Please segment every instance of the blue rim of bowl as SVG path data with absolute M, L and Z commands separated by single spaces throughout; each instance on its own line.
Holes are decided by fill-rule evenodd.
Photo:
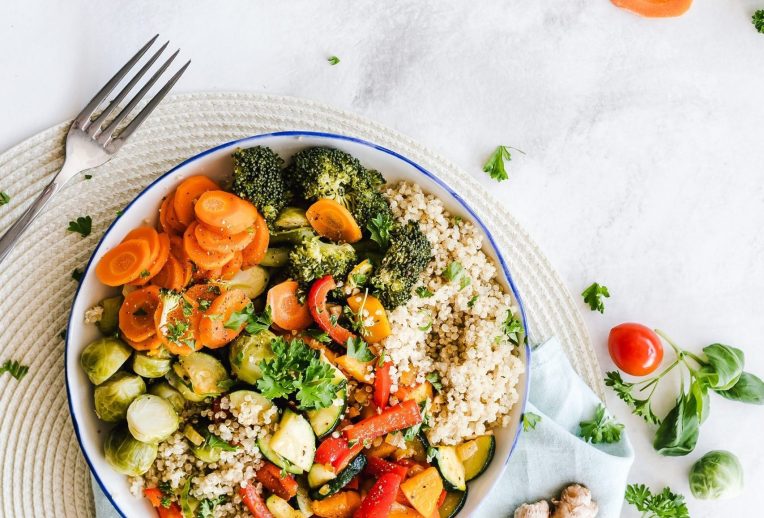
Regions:
M 525 411 L 530 387 L 530 371 L 531 349 L 528 343 L 528 332 L 527 321 L 523 302 L 510 272 L 492 234 L 482 220 L 459 194 L 440 178 L 415 162 L 392 150 L 374 143 L 354 137 L 324 132 L 289 130 L 255 135 L 227 142 L 206 150 L 185 160 L 158 177 L 143 189 L 123 210 L 122 214 L 113 220 L 99 241 L 89 259 L 81 278 L 88 276 L 95 255 L 118 220 L 146 193 L 162 180 L 176 171 L 208 155 L 224 149 L 242 145 L 261 139 L 271 137 L 316 137 L 357 143 L 381 151 L 410 165 L 444 189 L 469 213 L 472 220 L 478 224 L 490 243 L 497 256 L 509 284 L 513 296 L 519 307 L 525 333 L 524 342 L 526 351 L 525 390 L 522 399 L 521 417 Z M 78 299 L 82 283 L 79 283 L 73 300 L 67 325 L 67 334 L 65 346 L 65 381 L 69 410 L 77 440 L 93 477 L 112 506 L 121 517 L 128 518 L 115 502 L 99 476 L 84 447 L 80 432 L 80 427 L 75 414 L 70 391 L 68 369 L 69 371 L 68 352 L 69 348 L 68 331 L 72 324 L 73 309 Z M 522 428 L 522 421 L 518 425 L 512 445 L 502 468 L 491 489 L 493 489 L 502 476 L 517 444 Z

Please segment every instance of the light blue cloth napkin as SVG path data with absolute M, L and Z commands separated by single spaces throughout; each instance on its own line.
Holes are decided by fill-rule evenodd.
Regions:
M 600 518 L 616 518 L 620 516 L 627 476 L 633 461 L 633 450 L 624 432 L 620 443 L 595 445 L 587 444 L 577 436 L 579 422 L 593 418 L 595 408 L 600 402 L 591 390 L 576 374 L 557 340 L 551 339 L 532 352 L 531 388 L 526 411 L 538 414 L 541 418 L 534 430 L 522 433 L 503 477 L 478 512 L 478 517 L 493 518 L 511 517 L 517 505 L 558 496 L 562 488 L 571 483 L 581 483 L 589 488 L 598 504 Z M 117 514 L 95 482 L 93 486 L 97 518 L 117 518 Z

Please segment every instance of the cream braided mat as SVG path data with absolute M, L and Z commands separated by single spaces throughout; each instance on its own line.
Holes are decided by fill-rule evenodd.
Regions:
M 0 360 L 15 359 L 30 366 L 29 374 L 19 383 L 7 374 L 0 376 L 0 464 L 1 474 L 0 517 L 24 518 L 93 516 L 94 510 L 87 467 L 80 453 L 69 416 L 64 385 L 64 342 L 59 334 L 64 328 L 77 282 L 70 277 L 74 268 L 83 267 L 106 227 L 118 211 L 155 177 L 190 156 L 221 143 L 254 134 L 293 129 L 334 132 L 366 139 L 397 151 L 438 175 L 463 196 L 493 231 L 523 298 L 533 339 L 536 343 L 554 335 L 564 344 L 577 371 L 602 398 L 603 389 L 599 367 L 583 321 L 568 291 L 539 249 L 514 219 L 463 171 L 448 160 L 400 134 L 368 120 L 311 101 L 283 97 L 222 93 L 176 95 L 166 100 L 127 146 L 109 163 L 95 171 L 93 180 L 76 179 L 60 193 L 33 225 L 2 266 L 0 281 Z M 0 187 L 12 196 L 10 203 L 0 208 L 0 233 L 4 231 L 46 184 L 62 164 L 67 123 L 42 132 L 0 155 Z M 93 217 L 93 233 L 85 238 L 65 231 L 69 221 L 85 214 Z

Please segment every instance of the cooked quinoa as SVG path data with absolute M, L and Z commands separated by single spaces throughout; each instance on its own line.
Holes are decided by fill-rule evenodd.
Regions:
M 515 315 L 519 310 L 509 294 L 504 291 L 498 281 L 496 267 L 482 250 L 482 236 L 474 224 L 454 217 L 446 211 L 441 200 L 412 183 L 402 182 L 387 188 L 386 193 L 395 217 L 400 221 L 416 220 L 433 247 L 434 257 L 420 277 L 419 286 L 431 291 L 433 296 L 425 297 L 415 294 L 409 302 L 389 313 L 392 334 L 382 342 L 386 355 L 393 363 L 392 375 L 394 386 L 404 373 L 415 374 L 416 382 L 424 382 L 426 374 L 436 371 L 444 388 L 433 400 L 433 421 L 427 435 L 433 444 L 456 444 L 465 439 L 484 434 L 493 427 L 507 425 L 509 411 L 520 398 L 515 386 L 524 371 L 515 346 L 501 330 L 508 311 Z M 442 273 L 455 261 L 464 269 L 459 276 L 449 282 Z

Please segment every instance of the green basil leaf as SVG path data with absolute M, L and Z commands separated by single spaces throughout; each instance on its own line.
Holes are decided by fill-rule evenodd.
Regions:
M 681 456 L 686 455 L 694 449 L 698 439 L 699 431 L 698 403 L 693 393 L 680 395 L 675 406 L 664 419 L 656 432 L 653 445 L 657 452 L 665 456 Z
M 752 374 L 744 371 L 735 385 L 727 390 L 715 390 L 720 395 L 728 399 L 753 404 L 764 405 L 764 381 Z
M 739 349 L 721 344 L 713 344 L 704 348 L 703 351 L 708 359 L 708 365 L 701 369 L 702 376 L 707 382 L 709 387 L 716 390 L 728 390 L 736 383 L 743 371 L 744 363 L 744 353 Z M 709 372 L 708 367 L 712 370 Z
M 708 393 L 708 389 L 700 380 L 696 379 L 692 382 L 690 389 L 697 403 L 697 411 L 700 424 L 704 423 L 708 417 L 710 412 L 710 399 Z

